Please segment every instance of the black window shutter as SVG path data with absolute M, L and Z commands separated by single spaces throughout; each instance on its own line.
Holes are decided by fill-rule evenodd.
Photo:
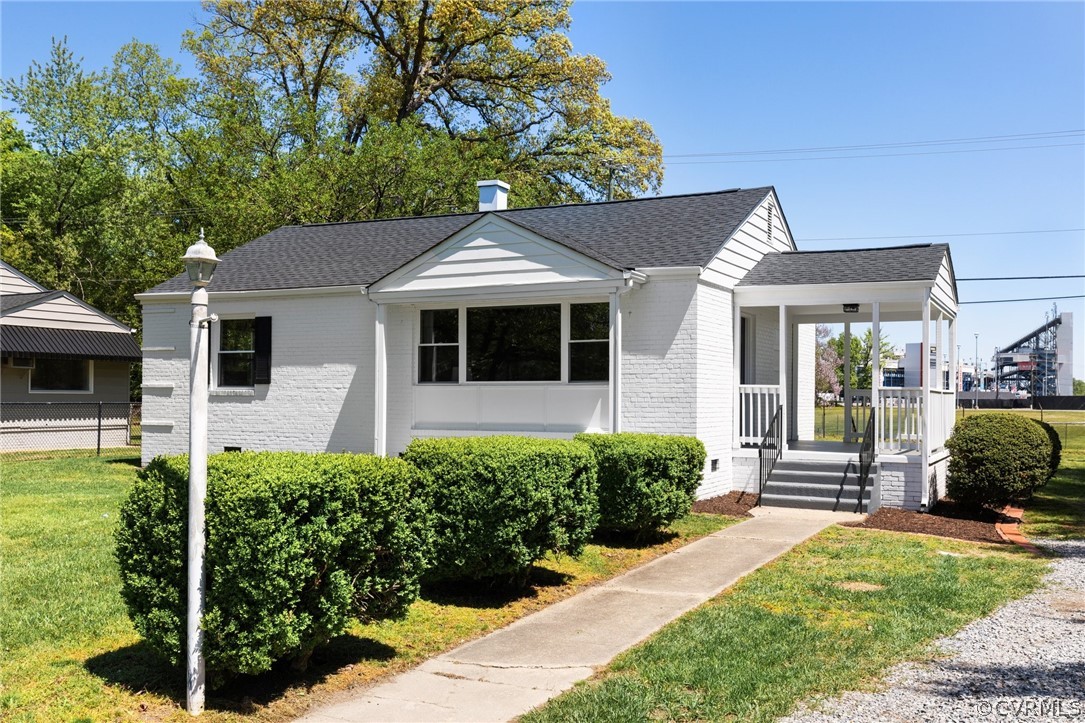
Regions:
M 271 380 L 272 321 L 272 317 L 256 317 L 254 327 L 254 341 L 255 345 L 254 352 L 254 384 L 269 384 Z

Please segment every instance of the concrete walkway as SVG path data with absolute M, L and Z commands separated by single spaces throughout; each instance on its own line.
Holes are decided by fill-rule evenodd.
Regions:
M 780 508 L 755 508 L 755 517 L 697 541 L 620 576 L 517 621 L 504 628 L 427 661 L 416 668 L 365 691 L 358 697 L 312 711 L 300 720 L 306 723 L 337 723 L 345 721 L 507 721 L 532 709 L 583 680 L 624 650 L 644 640 L 667 623 L 722 592 L 734 582 L 835 522 L 860 519 L 861 515 Z

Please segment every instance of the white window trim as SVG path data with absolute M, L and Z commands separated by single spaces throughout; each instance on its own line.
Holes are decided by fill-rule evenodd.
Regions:
M 94 360 L 89 359 L 85 360 L 88 365 L 87 375 L 88 377 L 88 389 L 82 390 L 42 390 L 33 388 L 33 375 L 36 368 L 36 361 L 35 368 L 30 369 L 27 378 L 27 382 L 28 394 L 57 395 L 90 395 L 94 393 L 95 368 Z
M 254 390 L 256 385 L 232 386 L 224 386 L 219 384 L 219 354 L 248 353 L 253 354 L 253 362 L 255 366 L 255 349 L 249 352 L 239 351 L 221 351 L 221 321 L 252 320 L 255 326 L 255 314 L 220 314 L 218 322 L 210 325 L 212 330 L 211 337 L 210 351 L 208 361 L 210 372 L 209 392 L 213 396 L 230 396 L 226 394 L 214 394 L 218 392 L 226 392 L 238 390 Z
M 611 380 L 569 381 L 569 346 L 571 342 L 570 309 L 571 304 L 610 304 L 607 297 L 592 296 L 583 298 L 559 300 L 541 299 L 455 303 L 415 304 L 412 311 L 413 340 L 412 363 L 412 385 L 425 387 L 456 386 L 520 387 L 525 386 L 590 385 L 608 385 Z M 560 333 L 561 356 L 560 361 L 560 378 L 553 380 L 525 381 L 467 381 L 467 310 L 471 308 L 484 308 L 518 306 L 547 306 L 560 305 L 561 318 Z M 459 381 L 453 382 L 420 382 L 418 378 L 420 360 L 421 334 L 421 311 L 439 310 L 455 308 L 458 312 Z M 594 342 L 607 340 L 577 340 Z M 449 341 L 446 346 L 453 345 Z

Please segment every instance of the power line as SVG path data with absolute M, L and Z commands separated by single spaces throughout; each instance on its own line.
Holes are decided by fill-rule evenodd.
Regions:
M 682 165 L 699 165 L 722 164 L 751 163 L 770 163 L 781 162 L 873 158 L 923 156 L 953 154 L 1030 149 L 1073 147 L 1079 147 L 1085 145 L 1085 143 L 1070 143 L 1068 144 L 1055 144 L 1015 146 L 996 148 L 964 149 L 902 153 L 864 154 L 837 156 L 827 156 L 776 158 L 692 161 L 663 162 L 665 166 Z
M 1078 232 L 1085 231 L 1085 228 L 1068 228 L 1061 229 L 1025 230 L 957 233 L 950 233 L 915 235 L 878 236 L 856 237 L 836 237 L 800 238 L 795 240 L 800 242 L 815 241 L 845 241 L 868 240 L 888 240 L 934 238 L 980 236 L 1009 235 Z
M 961 301 L 958 305 L 973 304 L 1009 303 L 1020 302 L 1027 302 L 1053 300 L 1076 299 L 1085 298 L 1085 295 L 1072 295 L 1068 296 L 1060 296 L 1013 299 L 1000 299 L 972 301 Z
M 1015 280 L 1062 279 L 1085 278 L 1085 275 L 1047 275 L 1045 276 L 1023 276 L 1001 277 L 984 277 L 956 278 L 956 281 L 996 281 Z
M 898 142 L 858 145 L 810 147 L 753 151 L 699 152 L 680 154 L 664 154 L 662 158 L 686 158 L 776 154 L 885 149 L 908 147 L 918 147 L 972 143 L 995 142 L 1007 142 L 1027 140 L 1047 140 L 1085 135 L 1084 129 L 1071 129 L 1067 130 L 1006 135 L 987 136 L 908 142 Z

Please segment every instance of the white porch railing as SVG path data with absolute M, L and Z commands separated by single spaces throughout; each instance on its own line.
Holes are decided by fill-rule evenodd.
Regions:
M 919 388 L 900 388 L 890 387 L 879 389 L 879 405 L 877 421 L 879 449 L 886 452 L 897 452 L 920 451 L 922 443 L 923 390 Z
M 945 442 L 951 434 L 955 420 L 955 393 L 951 390 L 932 390 L 930 391 L 929 430 L 929 449 L 933 451 L 945 447 Z
M 871 402 L 871 390 L 851 390 L 850 406 L 845 399 L 845 415 L 843 435 L 845 443 L 860 442 L 870 414 Z
M 778 385 L 739 385 L 739 444 L 744 445 L 755 445 L 759 444 L 780 403 L 780 389 Z

